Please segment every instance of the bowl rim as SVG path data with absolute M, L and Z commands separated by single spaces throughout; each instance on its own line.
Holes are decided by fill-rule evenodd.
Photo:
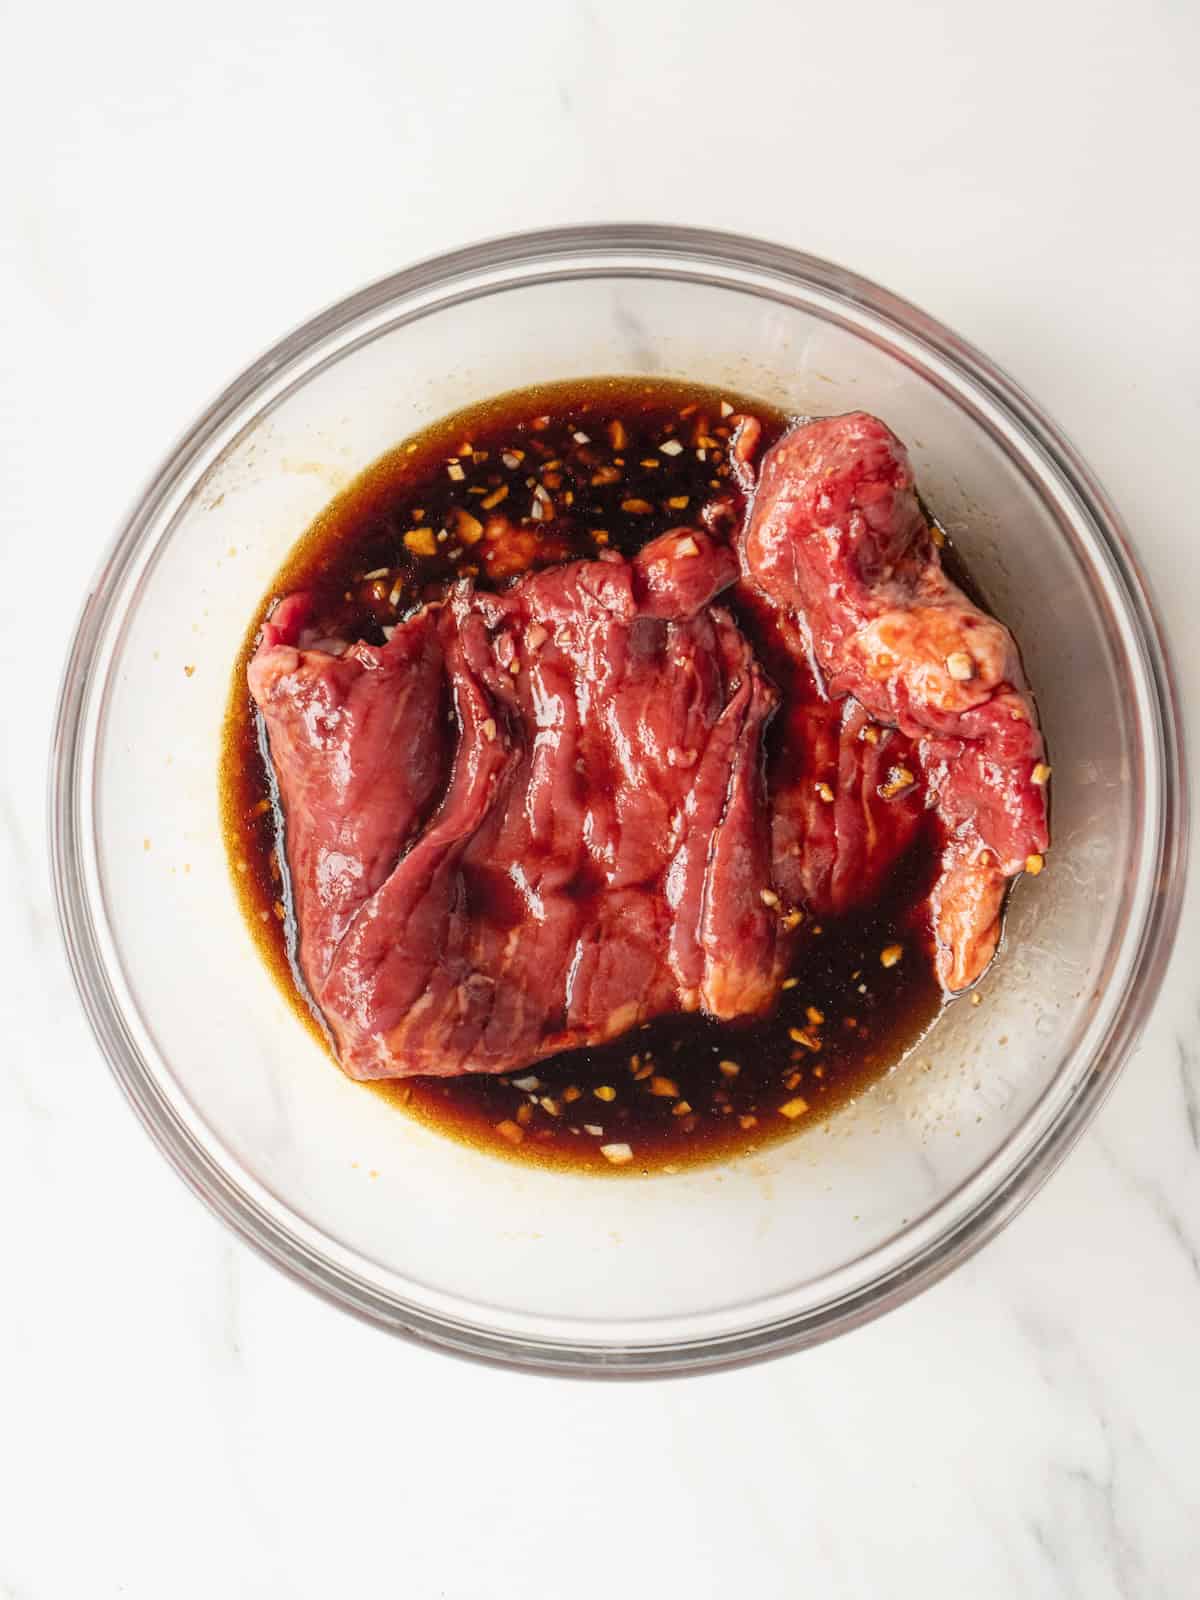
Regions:
M 1059 428 L 1011 378 L 974 347 L 914 305 L 845 267 L 766 240 L 709 229 L 638 223 L 609 223 L 534 230 L 492 238 L 428 258 L 377 280 L 316 314 L 277 341 L 226 387 L 169 450 L 105 550 L 80 612 L 61 679 L 49 763 L 49 837 L 55 906 L 72 977 L 95 1039 L 131 1105 L 172 1166 L 209 1208 L 259 1253 L 306 1287 L 365 1321 L 455 1354 L 530 1371 L 598 1377 L 663 1376 L 729 1367 L 808 1346 L 865 1323 L 912 1298 L 974 1254 L 1024 1207 L 1073 1147 L 1109 1093 L 1157 998 L 1180 918 L 1188 857 L 1187 775 L 1176 682 L 1161 624 L 1123 522 L 1094 474 Z M 316 348 L 377 312 L 440 289 L 439 308 L 453 300 L 453 287 L 486 272 L 519 273 L 581 255 L 616 266 L 622 256 L 652 257 L 669 276 L 672 262 L 773 274 L 860 309 L 920 345 L 984 391 L 1073 491 L 1108 559 L 1152 694 L 1161 813 L 1156 851 L 1157 888 L 1146 907 L 1131 960 L 1129 996 L 1092 1052 L 1092 1065 L 1071 1101 L 998 1185 L 912 1255 L 839 1300 L 721 1337 L 614 1345 L 519 1337 L 405 1304 L 315 1253 L 238 1185 L 165 1101 L 148 1072 L 107 973 L 84 876 L 85 834 L 91 818 L 83 734 L 88 681 L 114 600 L 142 553 L 159 514 L 213 441 L 246 403 L 285 382 L 289 372 Z

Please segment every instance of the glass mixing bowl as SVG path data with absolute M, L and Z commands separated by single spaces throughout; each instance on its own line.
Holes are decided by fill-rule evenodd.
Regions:
M 533 1368 L 613 1374 L 709 1368 L 822 1340 L 905 1300 L 976 1249 L 1034 1193 L 1093 1116 L 1135 1040 L 1156 992 L 1179 913 L 1186 826 L 1180 741 L 1164 644 L 1115 512 L 1073 448 L 1008 378 L 928 316 L 848 271 L 766 243 L 690 229 L 614 226 L 550 231 L 494 241 L 411 267 L 325 311 L 258 360 L 203 414 L 153 479 L 94 579 L 64 676 L 52 764 L 52 841 L 59 912 L 78 988 L 102 1049 L 147 1128 L 194 1190 L 260 1252 L 333 1301 L 384 1326 L 453 1350 Z M 289 547 L 329 497 L 389 446 L 444 413 L 516 385 L 602 373 L 677 375 L 758 395 L 799 414 L 875 410 L 910 444 L 922 491 L 1022 646 L 1054 760 L 1053 847 L 1046 872 L 1015 889 L 1004 948 L 973 1004 L 952 1004 L 917 1049 L 845 1112 L 761 1154 L 672 1176 L 573 1176 L 502 1162 L 439 1136 L 341 1075 L 290 1010 L 253 947 L 228 878 L 218 811 L 217 762 L 230 669 L 249 618 Z

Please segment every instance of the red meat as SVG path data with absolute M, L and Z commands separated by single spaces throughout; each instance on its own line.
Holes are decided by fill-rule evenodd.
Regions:
M 697 531 L 665 535 L 628 563 L 618 557 L 566 564 L 525 578 L 500 595 L 458 584 L 445 605 L 418 612 L 383 646 L 304 645 L 305 601 L 295 596 L 278 606 L 250 668 L 250 689 L 264 717 L 284 808 L 302 975 L 334 1034 L 343 1068 L 360 1078 L 506 1071 L 570 1047 L 604 1041 L 663 1011 L 704 1009 L 718 1018 L 760 1012 L 774 999 L 784 956 L 778 914 L 762 897 L 770 881 L 770 843 L 762 773 L 762 734 L 777 700 L 730 616 L 708 602 L 738 574 L 735 555 Z
M 1006 879 L 1037 863 L 1048 842 L 1044 746 L 1011 633 L 972 603 L 943 571 L 936 543 L 920 509 L 905 448 L 877 418 L 857 412 L 795 427 L 766 454 L 742 547 L 745 578 L 786 616 L 795 636 L 794 652 L 811 659 L 831 700 L 849 694 L 871 720 L 913 742 L 927 801 L 943 824 L 945 843 L 932 906 L 939 975 L 948 991 L 960 990 L 979 976 L 996 948 Z M 902 746 L 883 746 L 883 753 L 914 774 Z M 910 790 L 884 781 L 902 807 Z M 854 771 L 850 788 L 862 795 L 862 774 Z M 812 824 L 797 828 L 811 842 Z

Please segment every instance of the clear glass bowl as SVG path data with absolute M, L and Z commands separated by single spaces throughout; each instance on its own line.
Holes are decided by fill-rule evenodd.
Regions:
M 155 476 L 95 577 L 64 677 L 52 765 L 52 837 L 59 912 L 77 984 L 102 1048 L 139 1115 L 186 1181 L 248 1241 L 311 1288 L 381 1325 L 457 1351 L 533 1368 L 608 1374 L 711 1368 L 825 1339 L 906 1299 L 981 1245 L 1034 1193 L 1095 1113 L 1147 1017 L 1177 923 L 1185 853 L 1184 778 L 1170 674 L 1155 618 L 1113 507 L 1061 433 L 988 361 L 924 314 L 848 271 L 765 243 L 699 230 L 616 226 L 552 231 L 484 243 L 399 272 L 318 316 L 256 362 L 204 413 Z M 1014 892 L 1005 947 L 974 1004 L 952 1005 L 919 1048 L 845 1113 L 758 1156 L 668 1177 L 576 1177 L 508 1164 L 440 1138 L 341 1075 L 290 1011 L 256 954 L 227 879 L 215 777 L 230 668 L 249 617 L 289 547 L 330 495 L 393 443 L 445 412 L 520 384 L 601 373 L 673 374 L 756 394 L 801 414 L 873 409 L 910 444 L 924 495 L 959 543 L 973 574 L 1020 639 L 1054 759 L 1054 846 L 1047 871 Z

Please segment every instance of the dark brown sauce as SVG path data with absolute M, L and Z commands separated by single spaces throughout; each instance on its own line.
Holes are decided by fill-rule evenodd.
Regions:
M 520 570 L 611 548 L 630 554 L 663 530 L 692 522 L 716 497 L 727 497 L 740 516 L 741 496 L 726 460 L 730 412 L 750 411 L 763 422 L 765 449 L 788 424 L 785 415 L 750 399 L 675 382 L 606 378 L 539 387 L 499 397 L 441 421 L 380 459 L 327 507 L 296 545 L 251 624 L 234 669 L 223 743 L 221 785 L 226 841 L 240 901 L 263 957 L 302 1019 L 327 1043 L 294 967 L 295 922 L 276 850 L 281 819 L 264 742 L 244 676 L 263 620 L 279 597 L 298 588 L 316 592 L 319 618 L 330 633 L 382 642 L 385 627 L 440 592 L 447 580 L 470 571 L 481 586 L 504 583 Z M 940 1005 L 923 902 L 935 867 L 933 835 L 909 852 L 876 905 L 852 916 L 803 926 L 789 982 L 772 1017 L 750 1023 L 717 1023 L 698 1015 L 664 1017 L 603 1047 L 570 1051 L 514 1074 L 446 1079 L 413 1078 L 369 1087 L 437 1130 L 497 1154 L 589 1171 L 672 1169 L 754 1150 L 826 1117 L 889 1069 L 928 1027 Z M 518 517 L 538 484 L 549 494 L 549 514 L 537 525 Z M 632 1161 L 615 1168 L 600 1150 L 615 1143 L 632 1147 Z M 731 607 L 751 639 L 759 632 L 752 612 L 734 601 Z M 488 518 L 508 514 L 513 524 L 502 538 Z M 902 958 L 886 966 L 880 956 L 898 945 Z M 469 537 L 436 536 L 457 524 Z M 660 449 L 669 438 L 680 441 L 678 453 Z

